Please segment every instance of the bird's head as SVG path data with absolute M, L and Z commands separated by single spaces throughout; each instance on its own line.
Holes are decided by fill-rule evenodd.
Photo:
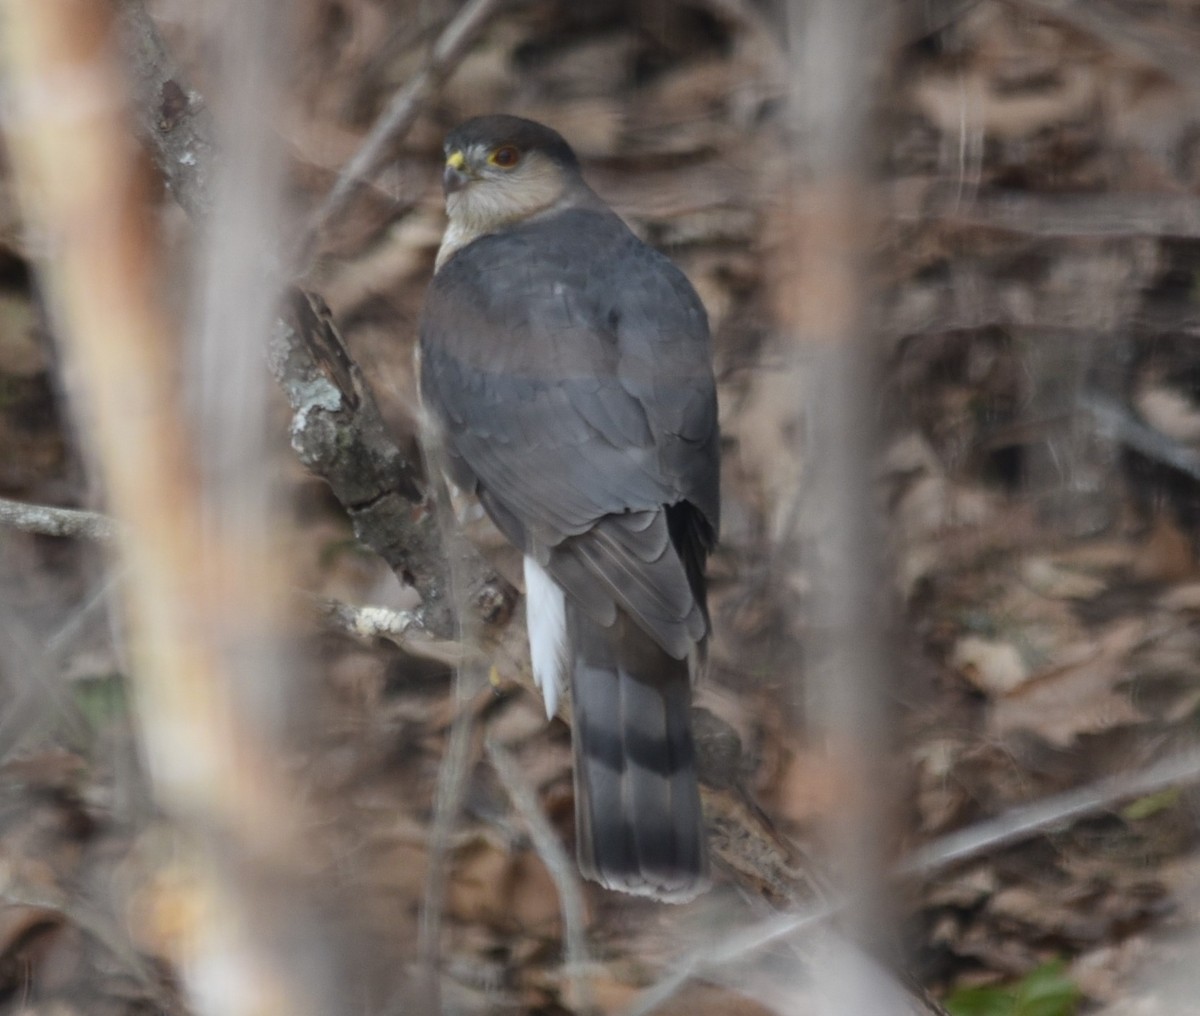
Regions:
M 487 115 L 468 120 L 449 133 L 444 146 L 445 161 L 443 180 L 447 212 L 453 229 L 469 234 L 479 235 L 530 217 L 554 206 L 576 194 L 590 193 L 582 180 L 578 159 L 566 141 L 551 128 L 530 120 L 508 115 Z

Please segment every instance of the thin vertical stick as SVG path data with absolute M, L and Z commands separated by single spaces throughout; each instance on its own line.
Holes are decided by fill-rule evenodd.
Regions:
M 494 768 L 517 811 L 524 820 L 538 855 L 542 858 L 559 894 L 565 944 L 566 979 L 571 987 L 573 1007 L 587 1013 L 593 1010 L 590 987 L 586 975 L 588 956 L 585 928 L 585 911 L 582 887 L 573 862 L 560 842 L 549 821 L 539 808 L 535 792 L 522 777 L 516 758 L 496 741 L 489 739 L 485 745 Z
M 454 671 L 455 714 L 437 780 L 434 814 L 430 835 L 429 868 L 421 914 L 418 949 L 422 981 L 419 1000 L 429 1011 L 440 1011 L 440 976 L 442 913 L 445 904 L 450 836 L 459 816 L 468 783 L 476 723 L 473 699 L 487 685 L 482 663 L 465 658 Z M 450 593 L 454 606 L 459 641 L 468 648 L 478 645 L 478 618 L 466 603 L 468 583 L 461 546 L 466 542 L 456 524 L 448 485 L 441 470 L 445 454 L 432 428 L 423 427 L 422 442 L 426 468 L 450 573 Z
M 187 399 L 198 466 L 204 538 L 225 550 L 221 572 L 212 577 L 221 587 L 220 604 L 206 636 L 221 655 L 225 672 L 252 672 L 253 680 L 238 680 L 231 689 L 244 716 L 276 737 L 287 707 L 287 677 L 299 668 L 284 661 L 279 633 L 286 625 L 290 597 L 284 595 L 283 554 L 272 552 L 280 527 L 271 500 L 267 417 L 268 379 L 263 352 L 278 312 L 279 291 L 277 239 L 284 233 L 282 200 L 284 155 L 271 119 L 280 106 L 279 66 L 286 55 L 287 8 L 267 0 L 240 0 L 224 9 L 219 4 L 207 15 L 215 19 L 219 84 L 209 97 L 222 158 L 216 169 L 193 291 L 197 294 L 186 363 Z
M 864 262 L 870 227 L 870 197 L 866 177 L 872 86 L 883 19 L 876 5 L 860 0 L 792 0 L 788 7 L 792 63 L 789 122 L 793 131 L 791 273 L 784 324 L 811 366 L 804 407 L 806 515 L 816 528 L 806 536 L 803 560 L 811 586 L 809 645 L 805 645 L 807 713 L 851 790 L 831 820 L 830 837 L 849 902 L 849 912 L 859 934 L 878 933 L 879 835 L 881 805 L 872 776 L 885 735 L 883 630 L 887 583 L 881 580 L 878 519 L 872 481 L 877 382 L 869 322 L 864 311 Z M 828 1012 L 890 1012 L 892 1004 L 871 980 L 852 975 L 858 959 L 831 939 L 826 944 L 832 962 L 815 965 Z

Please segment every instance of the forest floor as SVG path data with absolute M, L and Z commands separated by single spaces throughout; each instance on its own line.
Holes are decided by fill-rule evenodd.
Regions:
M 1066 791 L 1141 772 L 1192 748 L 1200 718 L 1200 309 L 1200 103 L 1200 2 L 981 0 L 900 6 L 872 146 L 881 215 L 872 253 L 872 322 L 881 366 L 879 504 L 887 526 L 888 655 L 885 854 L 898 863 L 942 835 Z M 699 702 L 738 735 L 734 783 L 782 839 L 818 857 L 847 785 L 805 726 L 806 580 L 797 549 L 804 534 L 801 384 L 807 363 L 777 327 L 793 261 L 775 201 L 789 170 L 780 120 L 787 78 L 778 23 L 752 0 L 664 0 L 650 4 L 545 0 L 500 12 L 424 110 L 385 170 L 326 234 L 310 285 L 324 297 L 397 436 L 415 434 L 411 344 L 441 229 L 440 136 L 467 115 L 505 109 L 552 123 L 580 152 L 588 178 L 646 239 L 673 255 L 698 288 L 712 320 L 723 432 L 723 531 L 712 572 L 714 639 Z M 182 1011 L 165 897 L 174 875 L 171 825 L 151 806 L 129 710 L 121 629 L 107 609 L 120 569 L 81 540 L 0 533 L 1 606 L 14 620 L 0 635 L 0 1012 L 93 1016 Z M 1181 1015 L 1200 1011 L 1196 966 L 1200 912 L 1197 793 L 1187 781 L 1165 781 L 894 886 L 906 972 L 960 1016 Z M 508 749 L 565 843 L 572 826 L 569 731 L 502 669 L 483 695 L 456 707 L 445 661 L 319 631 L 305 637 L 306 689 L 291 764 L 313 801 L 314 907 L 340 932 L 357 993 L 347 1011 L 387 1013 L 414 964 L 438 772 L 457 707 L 477 710 L 490 739 Z M 452 836 L 443 942 L 445 1000 L 450 1012 L 580 1012 L 562 967 L 562 920 L 555 886 L 479 743 L 463 819 Z M 284 134 L 295 209 L 316 205 L 390 96 L 419 68 L 441 10 L 397 0 L 302 0 Z M 95 503 L 3 156 L 0 149 L 0 496 L 75 507 Z M 621 1012 L 677 961 L 772 913 L 759 883 L 719 863 L 714 893 L 682 909 L 586 890 L 593 1000 L 601 1012 Z M 283 398 L 272 405 L 279 492 L 296 583 L 351 604 L 413 605 L 388 569 L 355 542 L 340 505 L 290 454 Z M 656 1012 L 767 1012 L 752 977 L 711 970 Z M 206 26 L 179 2 L 151 5 L 194 87 L 205 93 Z M 159 212 L 182 280 L 173 296 L 183 308 L 195 232 L 164 191 Z

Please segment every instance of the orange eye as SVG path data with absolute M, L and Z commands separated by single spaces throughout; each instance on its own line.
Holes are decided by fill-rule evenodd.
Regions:
M 510 169 L 516 166 L 520 160 L 520 154 L 517 148 L 511 145 L 504 145 L 494 150 L 489 156 L 489 162 L 494 165 L 504 169 Z

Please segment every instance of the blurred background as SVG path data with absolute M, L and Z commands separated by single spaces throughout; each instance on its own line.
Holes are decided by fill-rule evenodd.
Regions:
M 766 0 L 293 0 L 289 3 L 2 0 L 5 108 L 0 135 L 0 926 L 0 1013 L 97 1016 L 158 1013 L 908 1013 L 1003 1016 L 1200 1013 L 1195 735 L 1200 713 L 1200 200 L 1200 5 L 1189 0 L 898 0 L 878 5 Z M 688 907 L 667 907 L 571 882 L 547 852 L 544 834 L 573 852 L 569 732 L 529 689 L 519 598 L 492 573 L 459 607 L 483 615 L 483 648 L 455 680 L 462 642 L 420 608 L 437 555 L 403 528 L 381 558 L 388 518 L 424 518 L 412 350 L 442 228 L 441 137 L 465 117 L 507 111 L 552 124 L 579 152 L 588 180 L 643 238 L 676 259 L 703 298 L 712 325 L 723 434 L 722 541 L 710 565 L 714 635 L 697 701 L 717 887 Z M 333 385 L 378 405 L 400 502 L 350 495 L 304 427 Z M 24 514 L 21 505 L 95 510 L 124 527 L 115 542 L 73 516 Z M 297 368 L 306 322 L 323 322 L 344 344 Z M 392 610 L 386 633 L 335 617 L 339 605 Z M 338 177 L 370 137 L 379 140 L 355 187 Z M 341 463 L 367 439 L 346 430 Z M 829 949 L 864 966 L 824 965 Z

